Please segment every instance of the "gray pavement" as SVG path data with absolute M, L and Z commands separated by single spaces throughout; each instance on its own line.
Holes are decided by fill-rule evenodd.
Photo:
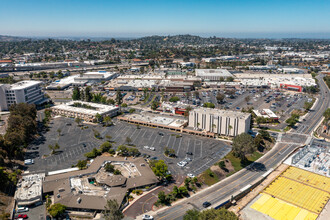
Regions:
M 116 147 L 122 144 L 126 144 L 126 137 L 130 137 L 133 143 L 139 150 L 143 154 L 150 155 L 151 158 L 163 159 L 168 165 L 171 172 L 185 175 L 189 173 L 199 174 L 215 163 L 226 155 L 231 151 L 231 146 L 224 142 L 218 140 L 196 136 L 182 134 L 182 137 L 176 137 L 180 133 L 176 133 L 165 130 L 141 126 L 139 130 L 135 125 L 115 120 L 115 125 L 110 127 L 103 127 L 99 125 L 87 125 L 88 129 L 81 129 L 72 119 L 60 117 L 52 120 L 49 131 L 33 143 L 29 145 L 29 149 L 26 154 L 26 159 L 31 158 L 35 160 L 35 164 L 27 166 L 29 172 L 43 172 L 69 168 L 80 160 L 85 159 L 84 154 L 90 151 L 94 148 L 98 148 L 107 139 L 104 137 L 108 135 L 112 136 L 111 141 L 116 142 L 112 145 Z M 177 158 L 168 158 L 163 155 L 165 147 L 174 148 Z M 53 145 L 58 143 L 61 147 L 56 154 L 50 156 L 50 152 L 48 145 Z M 176 164 L 179 162 L 188 157 L 193 160 L 182 168 Z M 98 130 L 103 138 L 102 141 L 93 137 L 93 129 Z M 145 149 L 144 146 L 154 147 L 155 151 Z M 61 135 L 56 131 L 61 128 Z M 189 151 L 194 155 L 186 155 Z M 163 133 L 162 137 L 159 132 Z

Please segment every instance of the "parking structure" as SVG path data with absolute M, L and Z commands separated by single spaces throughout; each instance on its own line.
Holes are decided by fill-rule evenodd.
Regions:
M 98 148 L 102 143 L 106 141 L 106 136 L 110 135 L 115 147 L 126 143 L 127 136 L 132 140 L 131 144 L 136 146 L 144 157 L 156 159 L 163 159 L 168 165 L 170 171 L 174 174 L 178 174 L 185 175 L 189 173 L 197 175 L 202 172 L 222 158 L 231 151 L 231 145 L 225 142 L 214 139 L 191 135 L 177 133 L 166 130 L 149 127 L 138 126 L 114 119 L 114 125 L 109 127 L 103 127 L 100 125 L 87 124 L 82 126 L 89 126 L 84 129 L 80 127 L 70 118 L 59 117 L 54 119 L 50 125 L 50 130 L 44 134 L 44 136 L 29 145 L 26 155 L 26 159 L 34 159 L 34 164 L 28 165 L 28 170 L 32 172 L 38 172 L 51 171 L 69 168 L 77 163 L 78 160 L 86 159 L 84 154 L 90 151 L 94 148 Z M 56 154 L 50 156 L 50 150 L 47 145 L 53 145 L 57 142 L 61 147 Z M 174 150 L 176 157 L 168 157 L 164 155 L 165 146 Z M 179 167 L 177 163 L 187 158 L 192 159 L 185 166 Z M 93 129 L 99 131 L 103 139 L 95 139 Z M 155 150 L 145 149 L 144 146 L 153 147 Z M 61 128 L 61 135 L 58 134 L 58 128 Z

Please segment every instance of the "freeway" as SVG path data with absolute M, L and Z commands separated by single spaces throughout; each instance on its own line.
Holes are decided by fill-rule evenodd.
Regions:
M 258 179 L 266 172 L 280 163 L 284 159 L 298 146 L 294 144 L 277 143 L 273 149 L 261 158 L 249 168 L 245 168 L 232 176 L 190 197 L 179 202 L 168 208 L 160 210 L 156 212 L 150 212 L 150 214 L 154 215 L 155 219 L 182 219 L 186 211 L 194 208 L 199 210 L 203 210 L 202 203 L 208 200 L 212 204 L 219 204 L 232 196 L 235 193 L 244 187 Z M 291 139 L 290 136 L 295 137 L 291 142 L 297 143 L 297 137 L 302 145 L 308 139 L 306 134 L 310 134 L 318 125 L 322 119 L 322 114 L 329 106 L 329 90 L 322 79 L 324 77 L 320 75 L 318 77 L 320 88 L 320 98 L 314 109 L 305 119 L 305 121 L 297 126 L 297 130 L 292 131 L 295 133 L 288 133 L 286 139 Z

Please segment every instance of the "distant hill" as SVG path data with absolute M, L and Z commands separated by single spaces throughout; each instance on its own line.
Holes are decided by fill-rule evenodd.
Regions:
M 4 35 L 0 35 L 0 42 L 9 42 L 22 41 L 30 39 L 30 38 L 23 37 L 11 36 Z

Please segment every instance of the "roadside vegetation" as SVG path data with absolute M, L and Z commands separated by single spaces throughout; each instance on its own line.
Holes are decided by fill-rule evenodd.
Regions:
M 213 209 L 208 209 L 201 211 L 199 211 L 195 209 L 193 209 L 186 211 L 186 213 L 183 218 L 183 220 L 206 220 L 210 219 L 219 220 L 236 220 L 240 219 L 235 215 L 235 213 L 228 210 L 224 208 L 218 209 L 217 210 L 212 208 Z
M 246 167 L 254 162 L 258 159 L 268 150 L 272 147 L 274 141 L 268 132 L 264 130 L 260 130 L 258 135 L 254 139 L 250 134 L 243 133 L 235 137 L 232 144 L 233 148 L 231 152 L 223 159 L 218 162 L 202 173 L 198 178 L 200 182 L 209 186 L 214 184 L 228 176 Z

